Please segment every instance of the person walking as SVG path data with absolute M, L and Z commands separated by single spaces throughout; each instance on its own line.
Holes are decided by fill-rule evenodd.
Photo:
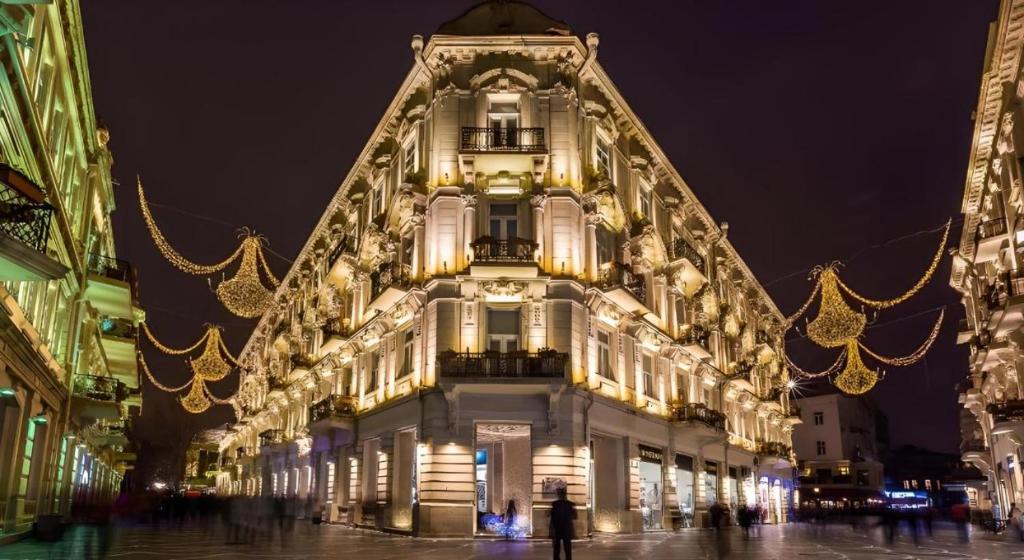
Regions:
M 507 508 L 504 517 L 504 528 L 506 540 L 510 540 L 515 535 L 515 520 L 517 513 L 517 508 L 514 500 L 509 500 Z
M 552 503 L 550 514 L 550 524 L 549 528 L 552 540 L 554 560 L 560 560 L 561 550 L 564 547 L 566 560 L 572 560 L 572 540 L 574 536 L 574 521 L 577 516 L 575 504 L 567 499 L 567 491 L 565 487 L 560 487 L 557 491 L 558 498 Z

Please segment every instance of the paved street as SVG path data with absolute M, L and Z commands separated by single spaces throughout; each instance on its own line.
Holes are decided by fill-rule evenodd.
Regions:
M 102 535 L 95 527 L 75 527 L 61 543 L 49 544 L 25 541 L 0 548 L 0 560 L 111 558 L 160 560 L 179 559 L 231 559 L 268 558 L 301 560 L 355 558 L 362 560 L 391 558 L 409 560 L 508 558 L 520 560 L 551 558 L 551 549 L 546 541 L 509 542 L 488 540 L 450 539 L 433 540 L 398 537 L 334 526 L 315 527 L 302 524 L 282 542 L 279 537 L 258 539 L 252 544 L 226 545 L 222 534 L 192 526 L 182 530 L 132 526 L 122 526 L 109 531 L 109 549 L 104 557 L 98 554 Z M 764 527 L 761 536 L 745 539 L 739 530 L 727 531 L 721 539 L 709 531 L 689 530 L 674 534 L 668 533 L 597 538 L 574 543 L 574 556 L 578 559 L 603 558 L 657 560 L 662 559 L 745 558 L 794 560 L 800 558 L 870 559 L 876 558 L 1024 558 L 1024 544 L 1015 543 L 1007 536 L 994 537 L 975 534 L 970 544 L 960 543 L 952 527 L 938 527 L 932 538 L 922 537 L 920 546 L 915 547 L 909 535 L 901 535 L 893 545 L 886 545 L 880 532 L 857 533 L 845 526 L 819 528 L 792 525 L 784 527 Z

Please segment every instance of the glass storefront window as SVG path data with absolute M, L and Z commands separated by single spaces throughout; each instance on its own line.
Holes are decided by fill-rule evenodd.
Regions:
M 645 530 L 662 529 L 662 503 L 661 464 L 642 460 L 639 465 L 640 485 L 640 507 L 643 518 L 643 526 Z
M 694 485 L 693 458 L 682 455 L 676 455 L 676 490 L 681 518 L 681 523 L 682 527 L 693 527 Z
M 718 473 L 718 464 L 707 460 L 705 463 L 705 500 L 708 507 L 718 502 Z

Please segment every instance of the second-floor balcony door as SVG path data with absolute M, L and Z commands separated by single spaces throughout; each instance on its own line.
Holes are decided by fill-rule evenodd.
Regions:
M 495 103 L 491 105 L 488 115 L 488 125 L 491 131 L 492 139 L 492 146 L 498 146 L 508 148 L 514 148 L 518 142 L 517 131 L 519 127 L 519 112 L 516 103 Z
M 503 203 L 490 205 L 490 216 L 489 233 L 492 238 L 503 240 L 507 240 L 517 236 L 518 230 L 518 224 L 517 209 L 515 203 Z
M 493 352 L 508 353 L 520 350 L 519 337 L 519 310 L 502 310 L 490 309 L 488 313 L 488 329 L 487 350 Z

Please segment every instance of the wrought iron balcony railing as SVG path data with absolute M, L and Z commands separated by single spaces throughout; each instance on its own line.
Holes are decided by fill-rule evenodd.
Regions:
M 698 345 L 704 348 L 709 348 L 709 342 L 710 332 L 699 325 L 692 325 L 685 333 L 676 340 L 684 346 L 693 345 Z
M 704 424 L 717 430 L 725 431 L 726 417 L 722 412 L 709 408 L 705 405 L 697 403 L 689 403 L 682 406 L 676 407 L 674 411 L 674 420 L 682 422 L 699 422 Z
M 977 439 L 973 440 L 967 440 L 961 441 L 960 446 L 961 455 L 971 452 L 986 452 L 988 451 L 983 440 Z
M 113 336 L 128 339 L 136 339 L 137 330 L 131 320 L 106 316 L 101 316 L 99 320 L 99 327 L 102 334 L 108 336 Z
M 332 249 L 327 262 L 332 266 L 345 252 L 356 253 L 357 238 L 350 235 L 345 235 L 340 239 Z
M 616 262 L 606 263 L 602 270 L 600 283 L 605 290 L 614 289 L 620 287 L 631 293 L 639 302 L 646 305 L 646 286 L 644 276 L 633 273 L 630 267 Z
M 978 235 L 979 239 L 985 239 L 1008 233 L 1007 232 L 1007 223 L 1005 218 L 995 218 L 997 219 L 988 220 L 978 225 Z
M 343 418 L 350 418 L 354 416 L 355 412 L 355 400 L 350 396 L 333 395 L 323 399 L 314 404 L 310 408 L 309 415 L 310 423 L 312 423 L 334 417 Z
M 379 296 L 392 286 L 407 286 L 409 282 L 409 276 L 407 267 L 399 263 L 384 263 L 380 268 L 370 274 L 371 286 L 371 301 Z
M 118 402 L 125 400 L 128 396 L 129 392 L 126 386 L 115 378 L 80 374 L 74 377 L 72 390 L 73 394 L 99 401 Z
M 439 354 L 438 363 L 442 377 L 459 378 L 564 378 L 568 361 L 568 354 L 551 351 L 542 351 L 537 353 L 517 352 L 502 353 L 496 352 L 472 353 L 461 353 L 448 350 Z
M 473 250 L 474 262 L 521 262 L 530 263 L 534 262 L 534 254 L 538 246 L 534 241 L 516 237 L 505 239 L 499 239 L 489 236 L 484 236 L 479 238 L 471 244 Z
M 8 166 L 0 164 L 0 231 L 37 251 L 45 253 L 48 241 L 53 208 L 45 202 L 43 192 L 24 175 Z
M 462 127 L 461 132 L 461 152 L 510 152 L 533 153 L 546 151 L 545 134 L 542 127 L 514 128 Z
M 764 442 L 760 442 L 757 447 L 757 455 L 762 456 L 790 457 L 791 453 L 791 447 L 781 442 L 766 441 Z
M 1016 421 L 1020 421 L 1024 420 L 1024 400 L 1014 399 L 996 403 L 988 404 L 987 411 L 992 415 L 995 422 Z
M 683 237 L 678 237 L 672 242 L 671 249 L 671 255 L 673 259 L 685 258 L 699 270 L 704 274 L 704 257 Z
M 259 433 L 258 437 L 260 442 L 260 447 L 266 447 L 272 445 L 279 444 L 284 442 L 284 430 L 278 429 L 270 429 Z

